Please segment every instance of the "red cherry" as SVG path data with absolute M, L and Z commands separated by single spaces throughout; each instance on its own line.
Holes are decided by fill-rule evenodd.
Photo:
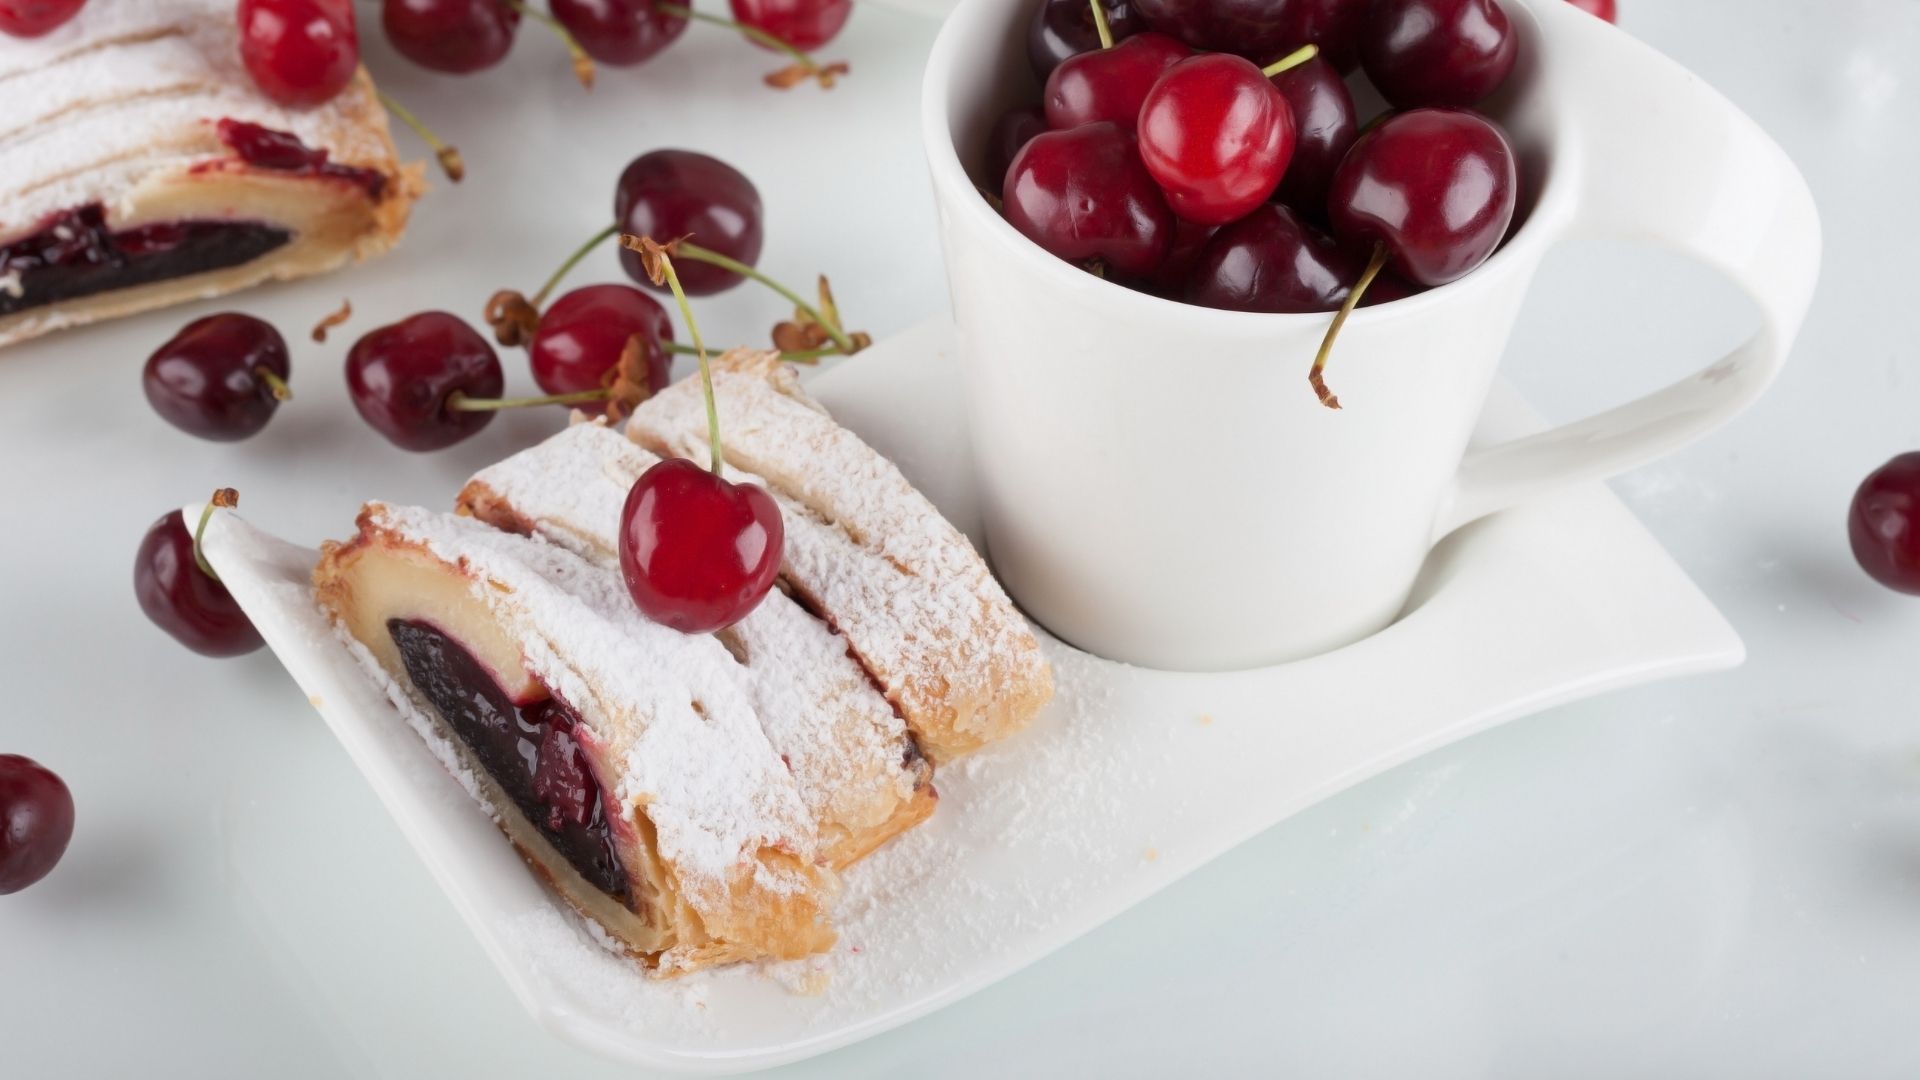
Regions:
M 528 347 L 534 381 L 548 394 L 568 394 L 611 386 L 627 342 L 637 334 L 644 342 L 649 393 L 657 392 L 668 383 L 671 356 L 663 344 L 673 340 L 673 329 L 666 310 L 650 296 L 628 285 L 603 283 L 574 290 L 557 299 L 541 317 L 539 328 Z M 601 406 L 581 405 L 582 410 L 597 411 Z
M 1852 501 L 1847 521 L 1851 548 L 1860 566 L 1879 583 L 1901 592 L 1920 595 L 1920 451 L 1900 454 L 1871 474 L 1860 485 Z
M 238 13 L 241 58 L 254 81 L 267 96 L 286 106 L 314 106 L 332 99 L 353 77 L 359 62 L 356 26 L 351 0 L 239 0 Z
M 1569 0 L 1575 7 L 1601 18 L 1610 23 L 1617 23 L 1617 10 L 1615 0 Z
M 1399 108 L 1474 105 L 1494 92 L 1511 73 L 1518 56 L 1518 39 L 1499 0 L 1374 0 L 1362 39 L 1362 63 L 1370 80 L 1387 100 Z
M 1029 61 L 1037 77 L 1044 81 L 1061 62 L 1074 55 L 1099 50 L 1102 46 L 1089 3 L 1085 0 L 1043 0 L 1035 9 L 1029 28 L 1027 43 Z M 1138 17 L 1129 0 L 1102 0 L 1112 40 L 1119 42 L 1146 28 L 1143 21 Z
M 55 866 L 68 848 L 74 826 L 74 806 L 70 790 L 58 776 L 28 757 L 12 754 L 0 754 L 0 895 L 16 893 L 42 880 Z
M 1114 272 L 1127 277 L 1145 277 L 1158 268 L 1172 241 L 1175 219 L 1159 187 L 1142 163 L 1133 134 L 1110 121 L 1045 133 L 1031 140 L 1015 159 L 1007 174 L 1003 209 L 1008 222 L 1047 251 L 1072 263 L 1099 258 Z
M 222 313 L 192 321 L 150 356 L 143 371 L 143 387 L 150 405 L 165 419 L 185 432 L 214 441 L 238 441 L 259 432 L 271 418 L 281 401 L 290 372 L 289 350 L 283 338 L 269 323 L 241 313 Z
M 1191 49 L 1164 34 L 1142 33 L 1129 38 L 1108 49 L 1082 53 L 1063 61 L 1047 80 L 1043 98 L 1048 122 L 1054 130 L 1065 130 L 1100 121 L 1112 121 L 1130 130 L 1135 127 L 1145 98 L 1162 74 L 1175 64 L 1193 55 Z
M 745 175 L 719 159 L 692 151 L 668 149 L 646 153 L 630 162 L 617 181 L 614 216 L 624 232 L 665 243 L 681 238 L 750 266 L 757 264 L 763 241 L 763 209 L 757 189 Z M 687 260 L 678 270 L 682 287 L 690 295 L 711 295 L 743 282 L 742 276 L 713 265 Z M 639 253 L 623 249 L 620 254 L 623 269 L 635 282 L 664 292 L 650 281 Z
M 853 0 L 730 0 L 731 11 L 738 22 L 764 31 L 802 51 L 810 51 L 825 45 L 838 34 L 852 13 Z
M 709 633 L 736 623 L 752 611 L 771 589 L 782 562 L 784 532 L 780 509 L 770 494 L 754 484 L 733 484 L 685 459 L 669 459 L 652 466 L 634 483 L 623 508 L 618 547 L 623 576 L 634 601 L 649 618 L 685 633 Z
M 1294 152 L 1295 132 L 1290 107 L 1268 78 L 1253 63 L 1231 54 L 1213 53 L 1193 57 L 1168 68 L 1148 94 L 1139 113 L 1139 146 L 1143 164 L 1166 193 L 1171 208 L 1180 218 L 1200 224 L 1220 225 L 1242 217 L 1271 196 Z
M 1217 227 L 1196 224 L 1176 217 L 1174 232 L 1166 254 L 1157 268 L 1139 282 L 1148 291 L 1170 298 L 1180 298 L 1184 293 L 1192 273 L 1210 239 L 1218 231 Z
M 381 21 L 389 41 L 404 57 L 431 70 L 456 74 L 470 73 L 492 67 L 502 61 L 510 50 L 521 18 L 519 10 L 503 0 L 382 0 Z
M 1351 95 L 1336 67 L 1317 57 L 1273 76 L 1271 80 L 1289 104 L 1296 132 L 1296 148 L 1276 191 L 1276 199 L 1318 220 L 1324 213 L 1327 193 L 1335 171 L 1358 135 L 1357 118 Z
M 1358 61 L 1358 40 L 1368 7 L 1368 0 L 1133 0 L 1136 7 L 1151 29 L 1179 38 L 1197 49 L 1230 52 L 1264 63 L 1281 53 L 1311 43 L 1342 71 L 1350 71 Z
M 550 12 L 595 61 L 612 66 L 631 66 L 644 62 L 671 44 L 686 30 L 689 19 L 659 11 L 649 0 L 550 0 Z
M 27 38 L 42 36 L 73 18 L 84 5 L 85 0 L 0 0 L 0 32 L 16 37 Z
M 1415 284 L 1434 286 L 1453 281 L 1484 263 L 1505 235 L 1517 205 L 1516 156 L 1502 131 L 1485 117 L 1466 109 L 1426 109 L 1395 114 L 1359 138 L 1336 174 L 1328 209 L 1335 236 L 1361 251 L 1382 244 L 1392 269 Z
M 417 452 L 444 448 L 474 435 L 490 422 L 494 412 L 459 410 L 448 405 L 455 394 L 474 399 L 498 399 L 504 387 L 503 373 L 494 350 L 478 333 L 454 315 L 432 310 L 371 331 L 355 342 L 346 360 L 346 378 L 352 401 L 364 420 L 397 446 Z
M 1035 107 L 1017 107 L 1003 113 L 989 133 L 984 178 L 991 191 L 998 196 L 1003 188 L 1005 177 L 1014 157 L 1035 137 L 1047 131 L 1048 127 L 1043 111 Z
M 136 555 L 134 586 L 138 602 L 149 619 L 189 649 L 209 657 L 231 657 L 253 652 L 265 643 L 224 585 L 200 569 L 194 553 L 194 537 L 179 510 L 162 516 L 146 533 Z
M 1301 221 L 1293 212 L 1282 206 L 1267 204 L 1219 230 L 1201 254 L 1189 280 L 1185 299 L 1194 304 L 1229 310 L 1276 313 L 1330 312 L 1339 308 L 1362 273 L 1365 262 L 1342 250 L 1331 238 Z

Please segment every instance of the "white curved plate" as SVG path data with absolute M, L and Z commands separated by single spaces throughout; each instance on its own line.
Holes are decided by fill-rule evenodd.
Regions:
M 599 948 L 531 876 L 479 809 L 445 773 L 328 632 L 306 588 L 314 551 L 269 537 L 232 515 L 217 515 L 206 546 L 213 564 L 369 781 L 526 1007 L 557 1035 L 625 1062 L 690 1072 L 731 1073 L 797 1060 L 876 1034 L 938 1008 L 1034 962 L 1264 828 L 1392 765 L 1508 719 L 1617 687 L 1738 664 L 1744 649 L 1729 625 L 1616 498 L 1598 484 L 1490 518 L 1453 536 L 1432 557 L 1409 615 L 1377 636 L 1323 657 L 1269 669 L 1218 675 L 1160 673 L 1109 663 L 1049 640 L 1060 692 L 1031 731 L 938 773 L 942 804 L 931 822 L 849 872 L 837 916 L 843 939 L 832 955 L 811 964 L 722 971 L 659 984 Z M 890 456 L 955 521 L 978 537 L 947 322 L 942 317 L 879 345 L 817 378 L 812 387 L 840 418 Z M 1497 390 L 1480 435 L 1504 438 L 1538 425 L 1506 387 Z

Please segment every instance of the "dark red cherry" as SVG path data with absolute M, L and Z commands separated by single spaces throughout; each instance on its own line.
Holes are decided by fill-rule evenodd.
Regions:
M 432 310 L 368 332 L 350 349 L 345 366 L 348 389 L 355 406 L 364 420 L 397 446 L 414 451 L 436 450 L 455 444 L 477 433 L 492 420 L 493 411 L 471 411 L 448 407 L 455 394 L 474 399 L 499 399 L 504 386 L 503 372 L 492 346 L 457 316 Z
M 1473 106 L 1494 92 L 1508 77 L 1518 58 L 1518 39 L 1499 0 L 1374 0 L 1362 39 L 1362 62 L 1369 79 L 1388 101 L 1401 109 L 1425 106 Z
M 983 179 L 993 193 L 998 195 L 1002 189 L 1007 171 L 1013 159 L 1030 140 L 1049 129 L 1043 111 L 1036 107 L 1016 107 L 1002 114 L 989 134 Z
M 1575 7 L 1601 18 L 1610 23 L 1617 23 L 1617 12 L 1615 0 L 1569 0 Z
M 743 24 L 766 32 L 800 50 L 809 51 L 825 45 L 838 34 L 852 13 L 853 0 L 729 0 L 734 19 Z
M 1159 78 L 1175 64 L 1191 56 L 1193 52 L 1178 41 L 1161 34 L 1143 32 L 1117 44 L 1112 48 L 1079 54 L 1061 63 L 1048 79 L 1043 98 L 1048 124 L 1057 131 L 1101 121 L 1112 121 L 1130 130 L 1135 127 L 1145 98 Z
M 383 0 L 381 8 L 382 25 L 390 43 L 404 56 L 415 63 L 432 70 L 457 74 L 471 73 L 489 68 L 503 60 L 511 48 L 520 20 L 520 12 L 505 0 Z
M 1371 307 L 1378 306 L 1425 291 L 1424 287 L 1415 285 L 1408 282 L 1389 271 L 1383 269 L 1374 279 L 1367 289 L 1357 306 L 1362 307 Z
M 0 32 L 14 37 L 27 38 L 42 36 L 73 18 L 84 5 L 85 0 L 0 0 Z
M 1329 312 L 1339 309 L 1364 269 L 1365 261 L 1341 249 L 1331 238 L 1313 228 L 1284 206 L 1266 204 L 1241 219 L 1221 228 L 1202 252 L 1190 276 L 1185 298 L 1191 303 L 1228 310 L 1275 313 Z
M 686 459 L 667 459 L 646 470 L 631 488 L 623 509 L 618 548 L 623 577 L 636 604 L 650 619 L 686 633 L 708 633 L 734 624 L 751 612 L 771 589 L 782 562 L 784 531 L 780 510 L 773 497 L 757 485 L 730 483 Z
M 1102 46 L 1088 0 L 1040 0 L 1030 21 L 1027 42 L 1029 60 L 1037 77 L 1044 81 L 1061 62 L 1074 55 L 1099 50 Z M 1145 28 L 1144 21 L 1137 16 L 1129 0 L 1102 0 L 1110 31 L 1114 42 L 1122 41 Z
M 134 586 L 139 605 L 151 621 L 188 648 L 208 657 L 231 657 L 253 652 L 264 642 L 225 586 L 200 569 L 194 553 L 194 538 L 180 510 L 162 516 L 146 533 L 138 549 L 134 571 Z
M 332 99 L 352 78 L 360 63 L 352 0 L 238 0 L 238 20 L 241 58 L 257 86 L 269 97 L 285 106 L 314 106 Z
M 0 754 L 0 895 L 16 893 L 45 878 L 65 853 L 73 833 L 75 813 L 70 790 L 57 775 L 29 758 L 13 754 Z
M 1165 297 L 1178 299 L 1183 296 L 1192 272 L 1211 237 L 1218 231 L 1216 227 L 1196 224 L 1176 217 L 1174 232 L 1166 254 L 1157 268 L 1139 282 L 1146 290 Z
M 1271 80 L 1289 104 L 1296 133 L 1295 150 L 1276 191 L 1276 199 L 1319 220 L 1324 212 L 1326 197 L 1334 173 L 1357 136 L 1357 116 L 1350 92 L 1335 66 L 1317 57 L 1273 76 Z
M 672 358 L 664 344 L 673 340 L 673 327 L 665 309 L 649 295 L 625 284 L 599 284 L 573 290 L 554 301 L 541 318 L 539 327 L 528 347 L 534 381 L 548 394 L 568 394 L 611 386 L 627 342 L 637 334 L 643 341 L 649 394 L 666 386 Z M 599 406 L 578 405 L 586 411 L 598 411 Z
M 689 22 L 686 18 L 661 12 L 648 0 L 550 0 L 550 12 L 568 31 L 593 60 L 611 66 L 630 66 L 644 62 L 665 48 L 684 33 Z
M 1484 263 L 1505 235 L 1518 201 L 1514 151 L 1498 125 L 1470 110 L 1426 108 L 1395 114 L 1360 137 L 1336 173 L 1328 205 L 1334 235 L 1356 250 L 1371 250 L 1377 243 L 1385 246 L 1390 268 L 1416 285 L 1434 286 L 1453 281 Z
M 1366 16 L 1368 0 L 1132 0 L 1150 29 L 1175 36 L 1198 49 L 1236 53 L 1264 64 L 1300 46 L 1312 44 L 1342 71 L 1350 71 L 1358 62 L 1358 39 Z
M 1273 193 L 1294 152 L 1295 132 L 1290 107 L 1259 67 L 1235 55 L 1217 53 L 1194 56 L 1169 68 L 1149 92 L 1140 110 L 1138 131 L 1140 155 L 1148 171 L 1161 186 L 1175 215 L 1197 224 L 1221 225 L 1244 216 Z
M 1176 222 L 1157 183 L 1141 163 L 1133 133 L 1112 122 L 1099 122 L 1067 130 L 1052 131 L 1032 139 L 1016 158 L 1008 172 L 1003 196 L 1005 217 L 1019 231 L 1056 256 L 1074 263 L 1097 258 L 1114 272 L 1125 277 L 1145 277 L 1157 269 L 1170 247 Z
M 1905 593 L 1920 595 L 1920 452 L 1908 452 L 1898 455 L 1867 477 L 1856 491 L 1849 511 L 1848 530 L 1852 550 L 1860 566 L 1880 584 Z
M 719 159 L 692 151 L 668 149 L 649 152 L 634 159 L 621 174 L 616 189 L 614 216 L 624 232 L 665 242 L 681 238 L 750 266 L 757 263 L 763 240 L 763 209 L 756 187 L 745 175 Z M 729 289 L 745 279 L 731 271 L 689 259 L 676 262 L 682 288 L 688 295 L 708 295 Z M 622 266 L 634 282 L 654 288 L 639 253 L 621 249 Z
M 252 436 L 268 423 L 281 401 L 290 372 L 289 351 L 283 338 L 269 323 L 241 313 L 221 313 L 192 321 L 152 354 L 144 366 L 142 384 L 149 403 L 166 421 L 191 434 L 214 441 L 236 441 Z

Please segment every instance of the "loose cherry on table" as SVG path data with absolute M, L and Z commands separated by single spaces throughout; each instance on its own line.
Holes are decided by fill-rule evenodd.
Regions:
M 1359 34 L 1367 18 L 1368 0 L 1132 0 L 1137 11 L 1151 29 L 1174 36 L 1198 49 L 1234 53 L 1262 62 L 1283 51 L 1312 43 L 1341 71 L 1349 71 L 1357 64 Z
M 1575 7 L 1601 18 L 1610 23 L 1617 23 L 1617 11 L 1616 0 L 1569 0 Z
M 0 0 L 0 32 L 15 37 L 28 38 L 42 36 L 73 18 L 84 5 L 85 0 Z
M 614 66 L 632 66 L 646 61 L 677 40 L 687 29 L 688 19 L 664 12 L 651 0 L 551 0 L 549 7 L 552 14 L 594 61 Z
M 502 61 L 511 49 L 522 17 L 519 9 L 505 0 L 382 0 L 381 23 L 391 45 L 406 58 L 431 70 L 455 74 L 471 73 L 489 68 Z
M 799 50 L 813 50 L 827 44 L 840 32 L 853 11 L 853 0 L 729 0 L 731 12 L 739 23 L 765 32 Z M 765 43 L 755 41 L 763 47 L 771 47 Z
M 503 372 L 493 348 L 464 321 L 446 312 L 429 311 L 368 332 L 352 346 L 344 366 L 351 400 L 364 420 L 397 446 L 414 451 L 436 450 L 458 443 L 483 429 L 493 419 L 493 410 L 460 407 L 474 401 L 489 402 L 499 398 L 504 388 Z
M 1362 39 L 1362 64 L 1370 81 L 1390 103 L 1401 108 L 1474 105 L 1498 89 L 1512 71 L 1518 56 L 1518 39 L 1499 0 L 1375 0 Z
M 1043 97 L 1048 124 L 1058 131 L 1102 121 L 1111 121 L 1131 131 L 1135 126 L 1148 93 L 1168 69 L 1194 55 L 1192 50 L 1177 40 L 1159 33 L 1141 33 L 1116 43 L 1113 47 L 1075 55 L 1062 62 L 1047 80 Z
M 1013 160 L 1029 141 L 1049 129 L 1044 113 L 1040 108 L 1028 106 L 1012 108 L 1000 116 L 989 134 L 984 177 L 989 190 L 997 196 L 1001 193 L 1007 171 Z
M 1034 10 L 1027 38 L 1028 57 L 1036 76 L 1044 82 L 1062 62 L 1072 56 L 1101 49 L 1103 45 L 1088 0 L 1043 0 Z M 1126 39 L 1146 28 L 1129 0 L 1101 0 L 1111 38 L 1116 42 Z
M 1319 56 L 1270 77 L 1290 107 L 1296 135 L 1295 150 L 1274 196 L 1281 202 L 1317 218 L 1323 213 L 1333 174 L 1358 135 L 1357 117 L 1351 93 L 1336 67 Z
M 1894 590 L 1920 596 L 1920 451 L 1900 454 L 1869 475 L 1859 486 L 1849 508 L 1848 529 L 1851 548 L 1860 566 L 1875 580 Z
M 1275 190 L 1293 155 L 1296 135 L 1290 105 L 1259 67 L 1238 56 L 1209 52 L 1186 59 L 1167 69 L 1153 86 L 1139 109 L 1138 134 L 1140 155 L 1147 170 L 1165 192 L 1171 209 L 1182 219 L 1201 225 L 1222 225 L 1238 219 L 1263 203 Z
M 1227 310 L 1274 313 L 1332 312 L 1342 305 L 1363 271 L 1364 261 L 1343 249 L 1330 237 L 1306 223 L 1284 206 L 1269 204 L 1220 229 L 1212 236 L 1189 275 L 1185 297 L 1191 303 Z
M 715 157 L 687 150 L 658 150 L 636 157 L 625 169 L 617 182 L 613 217 L 622 232 L 663 240 L 686 238 L 699 248 L 750 267 L 759 260 L 764 236 L 762 202 L 755 186 L 743 173 Z M 690 295 L 710 295 L 740 284 L 743 276 L 722 266 L 682 260 L 681 285 Z M 637 252 L 622 250 L 622 266 L 637 283 L 653 285 Z
M 1169 249 L 1175 230 L 1175 219 L 1160 188 L 1141 161 L 1134 134 L 1114 122 L 1104 121 L 1038 135 L 1019 153 L 1008 172 L 1003 197 L 1005 215 L 1010 224 L 1047 251 L 1070 262 L 1097 260 L 1121 276 L 1142 278 L 1155 272 Z
M 134 585 L 139 605 L 150 620 L 192 651 L 215 658 L 244 655 L 260 648 L 264 643 L 250 621 L 199 554 L 198 537 L 216 506 L 232 505 L 231 490 L 219 492 L 209 503 L 194 531 L 188 529 L 182 513 L 176 510 L 162 516 L 146 533 L 135 556 Z
M 623 386 L 612 396 L 621 397 L 628 393 L 622 380 L 631 385 L 631 395 L 641 401 L 667 386 L 671 361 L 667 344 L 673 340 L 673 328 L 665 309 L 649 295 L 625 284 L 599 284 L 576 289 L 560 297 L 547 309 L 528 348 L 534 381 L 548 394 L 564 395 Z M 637 371 L 622 371 L 631 347 L 638 348 Z
M 289 398 L 290 359 L 285 339 L 268 322 L 240 313 L 221 313 L 192 321 L 151 355 L 143 370 L 142 386 L 149 403 L 164 419 L 188 433 L 214 441 L 236 441 L 252 436 L 266 425 L 281 402 Z
M 29 758 L 14 754 L 0 754 L 0 895 L 14 894 L 40 881 L 49 874 L 66 852 L 73 832 L 75 815 L 71 790 L 55 773 Z
M 255 84 L 279 104 L 300 107 L 318 105 L 331 99 L 351 81 L 360 61 L 352 0 L 238 0 L 238 20 L 241 57 Z

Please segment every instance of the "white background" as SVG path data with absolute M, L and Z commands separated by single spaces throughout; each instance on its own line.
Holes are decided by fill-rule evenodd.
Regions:
M 1715 83 L 1775 134 L 1806 171 L 1826 218 L 1826 271 L 1806 331 L 1780 384 L 1737 426 L 1616 486 L 1747 637 L 1752 658 L 1741 671 L 1625 693 L 1517 723 L 1415 762 L 1294 818 L 1029 971 L 931 1018 L 788 1072 L 801 1076 L 1240 1073 L 1381 1076 L 1910 1076 L 1920 1073 L 1920 667 L 1920 601 L 1881 591 L 1856 570 L 1845 546 L 1844 509 L 1858 479 L 1894 452 L 1920 448 L 1920 304 L 1912 294 L 1920 87 L 1912 83 L 1920 7 L 1904 0 L 1624 0 L 1624 26 Z M 129 563 L 142 530 L 163 510 L 232 484 L 253 521 L 305 541 L 344 533 L 363 497 L 443 504 L 471 470 L 539 437 L 555 416 L 506 416 L 464 447 L 429 457 L 394 451 L 362 426 L 347 404 L 337 365 L 355 333 L 428 306 L 473 316 L 494 286 L 529 287 L 609 213 L 613 178 L 631 155 L 667 145 L 710 150 L 752 175 L 767 199 L 767 270 L 797 284 L 828 270 L 849 319 L 880 337 L 939 309 L 945 295 L 915 126 L 919 71 L 933 22 L 866 5 L 826 55 L 851 59 L 855 73 L 834 92 L 762 90 L 770 58 L 702 26 L 650 66 L 604 74 L 592 96 L 573 89 L 559 51 L 530 25 L 505 68 L 464 80 L 416 72 L 366 35 L 375 73 L 466 149 L 471 179 L 426 200 L 400 253 L 347 274 L 41 340 L 0 356 L 0 664 L 8 689 L 0 745 L 58 769 L 75 789 L 80 831 L 50 879 L 0 903 L 0 1076 L 634 1076 L 551 1039 L 525 1017 L 338 747 L 270 656 L 201 661 L 146 625 L 132 599 Z M 1538 406 L 1563 419 L 1663 383 L 1742 338 L 1751 318 L 1731 288 L 1698 269 L 1649 253 L 1586 245 L 1555 255 L 1535 288 L 1507 365 Z M 187 318 L 228 306 L 274 318 L 294 343 L 296 400 L 254 441 L 226 447 L 184 437 L 151 414 L 137 386 L 143 357 Z M 781 311 L 771 296 L 742 289 L 698 305 L 711 341 L 755 342 Z M 347 295 L 359 313 L 329 347 L 306 343 L 303 329 Z M 599 255 L 574 280 L 616 280 L 612 254 Z M 509 385 L 531 388 L 518 354 L 508 354 Z M 1170 378 L 1205 359 L 1167 358 Z

